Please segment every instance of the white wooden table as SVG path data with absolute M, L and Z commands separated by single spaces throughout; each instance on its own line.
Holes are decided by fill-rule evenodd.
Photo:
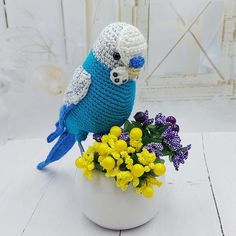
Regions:
M 77 146 L 65 158 L 41 172 L 35 168 L 36 164 L 44 158 L 51 147 L 42 139 L 37 139 L 14 141 L 10 141 L 5 145 L 0 147 L 0 236 L 15 236 L 19 235 L 30 236 L 71 236 L 118 235 L 129 236 L 134 235 L 185 236 L 232 236 L 236 235 L 236 133 L 193 133 L 182 135 L 184 144 L 192 143 L 189 161 L 177 172 L 170 166 L 166 173 L 167 182 L 166 186 L 167 196 L 158 215 L 150 222 L 133 230 L 121 231 L 112 231 L 104 229 L 92 223 L 84 217 L 78 208 L 74 192 L 74 176 L 75 172 L 74 161 L 79 154 Z

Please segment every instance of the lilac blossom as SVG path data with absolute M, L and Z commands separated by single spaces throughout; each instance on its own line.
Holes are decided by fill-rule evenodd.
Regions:
M 184 164 L 186 159 L 188 158 L 188 152 L 191 148 L 191 145 L 187 145 L 187 146 L 180 149 L 176 151 L 176 152 L 173 158 L 172 157 L 173 163 L 173 164 L 175 168 L 178 172 L 179 169 L 179 165 L 181 164 Z
M 162 152 L 161 152 L 163 149 L 163 145 L 161 143 L 157 143 L 151 142 L 153 143 L 150 143 L 143 147 L 145 148 L 150 152 L 155 153 L 157 157 L 158 156 L 163 156 Z
M 147 109 L 144 113 L 145 115 L 145 119 L 143 123 L 144 127 L 145 126 L 152 124 L 154 122 L 154 118 L 149 118 L 148 110 Z
M 181 140 L 178 134 L 178 132 L 174 131 L 170 125 L 162 134 L 163 139 L 163 143 L 167 145 L 170 149 L 170 150 L 175 151 L 181 148 L 182 147 L 181 142 Z
M 102 135 L 104 134 L 93 134 L 93 139 L 97 141 L 97 142 L 101 142 L 102 140 Z
M 127 132 L 122 132 L 119 138 L 120 139 L 125 141 L 128 142 L 130 138 L 129 135 L 129 133 Z
M 166 118 L 163 114 L 162 116 L 162 113 L 158 113 L 155 118 L 155 125 L 157 126 L 161 126 L 166 124 Z

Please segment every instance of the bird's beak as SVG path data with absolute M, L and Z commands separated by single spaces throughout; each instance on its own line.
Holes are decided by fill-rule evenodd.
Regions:
M 137 79 L 139 74 L 141 70 L 140 68 L 128 68 L 128 74 L 131 79 Z

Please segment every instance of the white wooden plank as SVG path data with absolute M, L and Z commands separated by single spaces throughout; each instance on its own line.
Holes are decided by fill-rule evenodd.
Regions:
M 5 11 L 4 7 L 5 7 L 4 1 L 0 1 L 0 34 L 5 28 L 6 30 L 6 22 Z
M 236 175 L 235 171 L 236 161 L 236 133 L 222 132 L 220 133 L 205 133 L 203 137 L 205 153 L 206 160 L 208 167 L 211 180 L 213 187 L 213 191 L 215 195 L 216 201 L 219 211 L 224 232 L 225 235 L 235 235 L 236 229 L 235 225 L 236 213 Z
M 57 167 L 60 163 L 56 163 L 50 170 L 46 171 L 44 175 L 40 175 L 40 172 L 36 168 L 36 164 L 45 157 L 49 149 L 49 147 L 44 140 L 39 140 L 35 139 L 36 140 L 9 141 L 5 146 L 0 147 L 1 166 L 0 173 L 1 173 L 0 177 L 0 235 L 21 235 L 21 234 L 28 223 L 34 210 L 37 206 L 40 200 L 55 174 Z
M 76 199 L 74 190 L 75 178 L 74 180 L 75 172 L 75 168 L 74 161 L 79 154 L 79 150 L 76 145 L 73 150 L 71 150 L 67 157 L 61 160 L 60 168 L 53 179 L 50 185 L 41 200 L 39 205 L 32 216 L 30 221 L 24 232 L 23 236 L 29 236 L 33 235 L 36 236 L 41 235 L 50 236 L 55 235 L 59 236 L 68 235 L 72 236 L 74 235 L 78 236 L 91 235 L 119 235 L 119 231 L 112 231 L 106 230 L 96 225 L 85 218 L 80 211 L 78 204 L 78 199 Z M 47 173 L 43 172 L 38 173 L 42 178 Z M 53 169 L 53 164 L 47 168 L 49 169 Z M 37 181 L 35 184 L 37 185 Z
M 105 0 L 86 0 L 85 2 L 86 16 L 86 20 L 87 40 L 87 52 L 90 50 L 94 42 L 99 34 L 100 34 L 101 30 L 109 24 L 115 22 L 117 18 L 116 14 L 117 14 L 116 6 L 116 2 L 115 1 Z
M 167 182 L 166 189 L 166 198 L 162 200 L 162 207 L 158 215 L 150 222 L 136 229 L 126 231 L 122 231 L 122 236 L 142 235 L 181 236 L 179 235 L 204 236 L 210 236 L 208 235 L 220 236 L 221 233 L 216 210 L 213 200 L 208 180 L 208 177 L 204 161 L 201 134 L 191 134 L 182 135 L 184 143 L 192 143 L 192 148 L 189 159 L 181 168 L 179 172 L 175 172 L 169 165 L 168 167 L 166 175 Z
M 230 83 L 228 84 L 206 85 L 200 85 L 194 86 L 186 84 L 186 85 L 181 84 L 178 86 L 169 87 L 165 86 L 153 86 L 152 88 L 148 87 L 139 88 L 138 94 L 141 101 L 157 101 L 164 100 L 162 101 L 171 100 L 179 100 L 192 99 L 190 100 L 197 99 L 206 99 L 218 97 L 222 96 L 223 97 L 233 97 L 236 95 L 233 93 L 234 87 L 234 83 Z
M 85 22 L 86 18 L 85 13 L 85 1 L 82 1 L 72 0 L 70 1 L 63 1 L 62 7 L 64 19 L 66 45 L 68 60 L 68 65 L 72 67 L 73 69 L 83 62 L 84 59 L 87 53 L 86 50 L 86 31 Z

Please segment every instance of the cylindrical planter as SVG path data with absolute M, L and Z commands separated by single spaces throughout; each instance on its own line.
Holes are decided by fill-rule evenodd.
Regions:
M 95 223 L 103 227 L 116 230 L 133 228 L 144 224 L 153 218 L 159 210 L 164 199 L 163 194 L 165 187 L 165 181 L 164 177 L 158 178 L 164 183 L 160 188 L 155 187 L 155 195 L 151 198 L 146 198 L 134 192 L 134 188 L 131 186 L 124 192 L 116 186 L 114 178 L 108 178 L 96 171 L 93 175 L 92 182 L 82 175 L 82 171 L 78 169 L 76 176 L 76 181 L 75 185 L 78 199 L 80 204 L 80 207 L 85 216 Z

